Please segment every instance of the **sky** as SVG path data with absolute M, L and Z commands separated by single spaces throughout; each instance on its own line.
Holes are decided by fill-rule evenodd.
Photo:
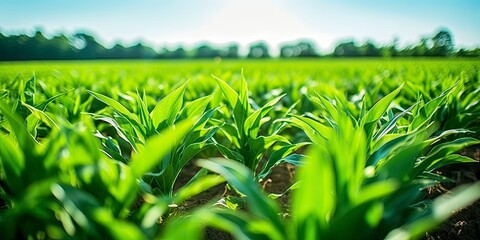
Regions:
M 320 52 L 329 52 L 340 42 L 354 39 L 361 43 L 370 40 L 378 44 L 391 44 L 397 37 L 401 46 L 417 43 L 422 37 L 429 37 L 442 29 L 447 29 L 452 33 L 456 47 L 480 47 L 480 0 L 338 0 L 334 1 L 312 0 L 84 0 L 80 1 L 66 0 L 0 0 L 0 31 L 5 34 L 34 33 L 36 29 L 41 29 L 47 36 L 62 33 L 70 34 L 81 31 L 93 34 L 104 46 L 111 47 L 117 42 L 128 46 L 140 41 L 157 49 L 164 46 L 174 47 L 180 44 L 188 48 L 200 43 L 206 42 L 218 44 L 236 42 L 246 49 L 248 44 L 260 40 L 265 40 L 274 48 L 285 42 L 293 42 L 303 38 L 313 40 Z

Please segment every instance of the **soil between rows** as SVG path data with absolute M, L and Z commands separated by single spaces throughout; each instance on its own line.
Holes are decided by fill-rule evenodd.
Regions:
M 435 229 L 426 233 L 422 238 L 426 240 L 457 239 L 476 240 L 480 235 L 480 201 L 478 201 L 468 207 L 459 210 L 449 219 Z M 442 183 L 430 189 L 426 198 L 434 198 L 460 185 L 479 181 L 480 177 L 480 164 L 476 163 L 469 163 L 467 164 L 454 164 L 440 169 L 436 172 L 452 179 L 455 183 Z M 283 193 L 294 183 L 295 167 L 289 164 L 280 164 L 274 168 L 265 181 L 260 183 L 266 193 Z M 188 200 L 182 205 L 180 210 L 184 210 L 191 209 L 202 206 L 231 193 L 226 190 L 225 184 L 221 184 L 206 191 Z M 189 164 L 184 169 L 180 175 L 176 185 L 177 188 L 187 183 L 190 179 L 200 169 L 193 164 Z M 214 228 L 208 227 L 205 232 L 205 238 L 210 240 L 229 239 L 235 239 L 230 235 Z M 290 213 L 290 205 L 291 191 L 289 191 L 277 200 L 281 208 L 281 214 L 287 218 Z M 480 146 L 474 146 L 463 150 L 461 154 L 480 161 Z

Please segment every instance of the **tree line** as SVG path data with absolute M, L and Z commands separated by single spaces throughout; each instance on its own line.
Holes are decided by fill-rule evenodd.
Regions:
M 225 47 L 215 47 L 208 44 L 201 44 L 192 49 L 186 49 L 181 46 L 171 49 L 165 47 L 158 51 L 141 43 L 127 47 L 117 44 L 110 48 L 107 48 L 97 41 L 94 36 L 84 33 L 77 33 L 70 36 L 59 34 L 49 38 L 39 31 L 31 36 L 25 34 L 13 35 L 5 35 L 0 32 L 0 61 L 25 60 L 68 60 L 91 59 L 202 59 L 219 57 L 232 59 L 239 58 L 272 58 L 267 42 L 261 41 L 250 44 L 248 54 L 243 57 L 239 52 L 239 44 L 231 44 Z M 359 45 L 354 41 L 339 42 L 331 54 L 320 55 L 312 41 L 302 40 L 292 44 L 284 44 L 280 46 L 280 58 L 302 58 L 325 57 L 454 57 L 480 57 L 480 48 L 470 49 L 455 49 L 451 32 L 443 29 L 431 37 L 424 37 L 416 44 L 402 48 L 398 48 L 398 38 L 391 44 L 383 46 L 376 46 L 371 40 Z

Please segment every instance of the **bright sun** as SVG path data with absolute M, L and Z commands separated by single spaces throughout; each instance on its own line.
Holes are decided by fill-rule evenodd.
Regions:
M 270 0 L 246 0 L 242 1 L 232 1 L 217 13 L 212 13 L 214 16 L 209 24 L 199 30 L 199 34 L 206 36 L 213 41 L 222 42 L 235 40 L 241 43 L 246 43 L 258 40 L 265 40 L 274 45 L 286 40 L 295 39 L 302 36 L 308 36 L 309 33 L 305 26 L 290 13 L 279 5 Z

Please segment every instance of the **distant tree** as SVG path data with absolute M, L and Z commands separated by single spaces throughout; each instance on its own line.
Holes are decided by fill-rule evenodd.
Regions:
M 107 58 L 112 59 L 123 59 L 127 57 L 128 55 L 128 50 L 124 46 L 119 43 L 116 43 L 112 48 L 107 50 Z
M 450 32 L 446 30 L 441 30 L 432 38 L 433 44 L 431 51 L 433 56 L 447 56 L 451 54 L 454 48 L 453 38 Z
M 295 57 L 295 53 L 294 46 L 288 45 L 282 45 L 280 49 L 280 57 L 282 58 L 286 58 Z
M 391 44 L 386 46 L 386 47 L 381 48 L 382 56 L 387 57 L 394 57 L 398 56 L 398 46 L 399 38 L 395 36 Z
M 471 50 L 462 48 L 463 49 L 459 49 L 455 54 L 456 57 L 480 57 L 480 48 L 472 49 Z
M 128 54 L 127 53 L 127 58 L 132 59 L 151 59 L 155 57 L 156 57 L 157 53 L 151 48 L 146 46 L 141 43 L 137 43 L 137 44 L 126 49 Z
M 194 58 L 213 58 L 221 56 L 220 51 L 206 44 L 205 44 L 198 46 L 194 51 Z
M 176 59 L 186 58 L 187 56 L 187 51 L 181 46 L 177 47 L 172 53 L 172 57 Z
M 12 37 L 7 36 L 0 33 L 0 60 L 18 60 L 13 58 L 13 54 L 12 53 L 15 49 L 15 44 L 13 43 L 14 41 L 12 38 Z
M 469 52 L 472 54 L 468 57 L 480 57 L 480 48 L 476 48 L 476 49 L 469 50 Z
M 375 46 L 372 41 L 368 41 L 360 47 L 358 53 L 359 51 L 359 55 L 369 57 L 378 57 L 382 55 L 380 49 Z
M 431 48 L 430 39 L 428 38 L 423 37 L 418 44 L 411 49 L 411 55 L 414 56 L 424 56 L 431 55 Z
M 26 40 L 25 44 L 24 55 L 25 53 L 27 59 L 31 59 L 38 60 L 43 58 L 52 59 L 52 52 L 48 51 L 49 44 L 48 43 L 48 39 L 44 36 L 40 30 L 37 30 L 32 38 L 27 38 L 27 42 Z
M 107 56 L 105 47 L 97 42 L 94 37 L 89 35 L 85 33 L 78 33 L 74 35 L 77 41 L 81 41 L 83 43 L 78 45 L 82 47 L 78 50 L 78 58 L 83 59 L 99 59 L 106 58 Z
M 458 50 L 455 54 L 455 56 L 460 57 L 466 57 L 468 52 L 467 51 L 467 50 L 462 48 Z
M 173 51 L 172 51 L 166 47 L 163 47 L 160 52 L 157 56 L 158 59 L 166 59 L 173 58 Z
M 387 45 L 387 46 L 382 47 L 379 49 L 381 53 L 381 57 L 382 56 L 387 58 L 394 57 L 398 56 L 398 51 L 396 47 L 391 45 Z
M 250 45 L 249 50 L 249 52 L 247 56 L 249 58 L 269 58 L 270 56 L 268 46 L 265 42 L 261 41 L 260 41 Z
M 108 50 L 92 36 L 85 33 L 78 33 L 72 36 L 61 34 L 50 37 L 43 34 L 40 28 L 32 35 L 21 34 L 17 35 L 6 35 L 0 31 L 0 60 L 33 60 L 74 59 L 90 59 L 153 58 L 210 58 L 220 57 L 225 58 L 239 58 L 239 46 L 235 43 L 221 49 L 215 48 L 206 44 L 201 45 L 189 52 L 180 46 L 174 50 L 164 49 L 159 53 L 147 46 L 140 43 L 130 47 L 125 47 L 118 43 Z M 394 38 L 393 44 L 379 47 L 370 41 L 358 47 L 354 41 L 339 43 L 331 55 L 335 57 L 350 57 L 365 56 L 374 57 L 379 56 L 390 57 L 403 56 L 407 57 L 416 56 L 434 56 L 443 57 L 447 56 L 468 57 L 480 57 L 480 48 L 472 49 L 461 49 L 455 52 L 452 34 L 447 30 L 441 30 L 432 37 L 420 39 L 419 43 L 407 46 L 402 49 L 398 48 L 398 38 Z M 280 49 L 280 57 L 316 57 L 317 53 L 313 42 L 306 40 L 291 44 L 282 45 Z M 248 58 L 265 58 L 270 57 L 268 45 L 262 41 L 250 44 Z
M 239 48 L 238 44 L 237 44 L 233 43 L 235 44 L 230 44 L 227 48 L 227 50 L 225 54 L 221 57 L 228 58 L 238 58 L 239 56 L 238 51 L 239 53 Z
M 69 38 L 63 34 L 61 34 L 54 36 L 48 43 L 48 45 L 47 52 L 51 52 L 52 56 L 52 59 L 71 59 L 75 57 L 74 54 L 75 54 L 73 46 L 72 46 Z
M 284 58 L 297 57 L 315 57 L 319 56 L 312 42 L 306 40 L 302 40 L 297 43 L 292 45 L 288 45 L 288 44 L 280 46 L 280 57 Z
M 345 42 L 338 44 L 334 50 L 333 55 L 333 56 L 338 57 L 356 57 L 360 55 L 360 53 L 359 49 L 356 45 L 354 41 L 348 41 L 350 42 Z
M 299 48 L 300 52 L 298 56 L 301 57 L 317 57 L 318 55 L 318 53 L 317 53 L 313 43 L 309 41 L 303 40 L 305 41 L 301 41 L 297 44 L 297 48 Z

